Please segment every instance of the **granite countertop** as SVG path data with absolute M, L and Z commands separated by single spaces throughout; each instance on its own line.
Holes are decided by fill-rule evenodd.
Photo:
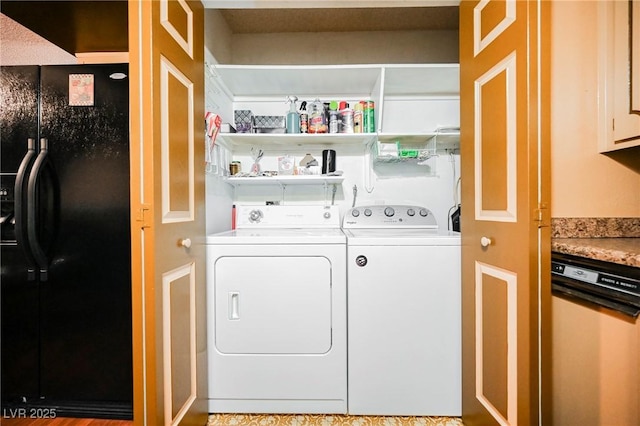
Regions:
M 636 267 L 640 268 L 640 238 L 554 238 L 552 241 L 552 251 L 577 256 L 609 262 Z
M 640 218 L 553 218 L 552 223 L 552 251 L 561 253 L 636 267 L 640 268 Z

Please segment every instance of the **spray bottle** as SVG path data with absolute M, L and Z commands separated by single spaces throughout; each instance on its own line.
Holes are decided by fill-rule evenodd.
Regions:
M 295 96 L 288 96 L 286 102 L 290 103 L 290 109 L 286 117 L 286 133 L 291 133 L 296 134 L 300 133 L 300 118 L 297 110 L 296 101 L 299 99 Z
M 300 131 L 305 134 L 308 133 L 308 116 L 306 108 L 307 103 L 308 102 L 304 101 L 301 103 L 300 114 Z

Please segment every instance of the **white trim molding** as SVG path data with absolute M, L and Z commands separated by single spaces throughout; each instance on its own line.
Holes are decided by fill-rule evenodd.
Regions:
M 476 114 L 474 118 L 474 167 L 475 189 L 475 220 L 505 222 L 517 222 L 517 154 L 516 103 L 517 99 L 516 82 L 516 53 L 514 51 L 474 82 L 474 98 Z M 506 95 L 505 104 L 506 117 L 499 122 L 504 122 L 506 127 L 506 173 L 503 177 L 506 188 L 506 210 L 491 210 L 483 209 L 483 193 L 482 189 L 483 167 L 483 125 L 488 123 L 483 122 L 482 97 L 483 86 L 502 73 L 506 73 L 505 84 L 505 91 Z M 491 125 L 497 125 L 498 122 L 492 122 Z
M 161 134 L 162 200 L 162 223 L 169 223 L 193 221 L 195 216 L 195 197 L 194 192 L 195 188 L 194 143 L 194 84 L 165 57 L 161 55 L 160 66 L 161 81 L 160 85 L 161 109 Z M 170 143 L 182 143 L 188 146 L 188 210 L 171 210 L 171 191 L 170 184 L 172 180 L 170 174 Z M 170 99 L 169 86 L 170 75 L 184 85 L 188 93 L 187 105 L 185 105 L 188 122 L 188 141 L 170 141 L 170 128 L 171 118 L 169 113 L 171 103 L 176 101 Z
M 475 331 L 476 339 L 475 354 L 476 364 L 475 368 L 476 374 L 476 386 L 475 393 L 478 400 L 501 426 L 517 425 L 517 408 L 518 404 L 517 383 L 517 344 L 518 340 L 517 331 L 517 273 L 476 261 L 475 274 Z M 495 407 L 484 393 L 483 356 L 484 352 L 483 327 L 483 309 L 485 305 L 483 299 L 483 275 L 487 275 L 505 282 L 507 294 L 507 411 L 507 418 Z

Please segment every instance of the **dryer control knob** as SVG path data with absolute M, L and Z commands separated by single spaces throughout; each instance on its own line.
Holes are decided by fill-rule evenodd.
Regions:
M 368 208 L 364 210 L 364 212 L 365 216 L 369 217 L 373 214 L 372 213 L 371 209 L 368 209 Z
M 249 218 L 250 222 L 260 222 L 260 221 L 263 216 L 263 214 L 261 210 L 252 210 L 249 214 Z
M 353 217 L 359 217 L 360 213 L 359 210 L 355 209 L 351 211 L 353 212 L 351 213 Z
M 325 212 L 323 215 L 325 219 L 330 219 L 331 217 L 331 213 L 329 212 Z
M 390 207 L 388 207 L 384 209 L 384 214 L 388 217 L 392 217 L 395 213 L 394 209 Z
M 420 210 L 420 214 L 423 218 L 424 217 L 428 216 L 429 212 L 428 210 L 423 208 L 423 209 Z
M 415 210 L 411 208 L 407 210 L 407 215 L 411 217 L 413 217 L 415 214 Z

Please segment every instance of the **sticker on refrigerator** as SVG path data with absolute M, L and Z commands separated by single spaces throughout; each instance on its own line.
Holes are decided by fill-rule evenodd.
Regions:
M 69 106 L 94 106 L 94 74 L 69 74 Z

